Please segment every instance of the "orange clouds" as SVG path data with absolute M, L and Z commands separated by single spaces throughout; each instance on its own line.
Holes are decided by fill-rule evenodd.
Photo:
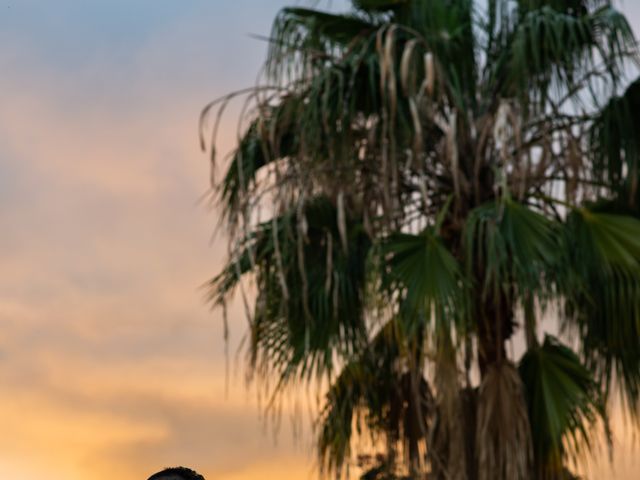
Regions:
M 0 425 L 0 478 L 76 480 L 141 480 L 166 465 L 188 464 L 212 480 L 299 479 L 314 475 L 306 454 L 309 439 L 294 443 L 285 417 L 277 445 L 262 429 L 254 396 L 245 391 L 240 377 L 225 396 L 224 351 L 220 314 L 210 314 L 199 286 L 215 273 L 225 255 L 222 242 L 208 243 L 217 218 L 197 200 L 208 188 L 209 165 L 197 148 L 197 118 L 200 109 L 208 100 L 233 88 L 252 84 L 266 47 L 244 33 L 266 33 L 278 6 L 289 2 L 244 0 L 240 2 L 187 2 L 193 9 L 176 19 L 169 18 L 138 42 L 109 57 L 107 44 L 77 61 L 52 61 L 51 54 L 72 55 L 61 47 L 83 47 L 95 40 L 74 16 L 78 2 L 25 2 L 46 12 L 54 8 L 65 31 L 42 39 L 35 23 L 27 33 L 34 38 L 25 46 L 0 28 L 0 219 Z M 231 359 L 245 326 L 241 308 L 234 306 L 230 315 L 232 331 Z M 228 120 L 218 136 L 227 149 L 235 140 L 236 123 Z M 56 37 L 66 35 L 68 41 L 58 46 Z M 113 43 L 119 42 L 119 31 L 113 32 Z
M 0 60 L 5 67 L 0 86 L 3 96 L 0 111 L 0 260 L 0 420 L 7 434 L 0 438 L 0 476 L 25 480 L 45 477 L 64 480 L 142 479 L 166 465 L 187 464 L 214 478 L 237 475 L 249 479 L 275 458 L 298 458 L 286 428 L 279 447 L 263 432 L 255 402 L 238 381 L 225 397 L 224 359 L 221 321 L 203 303 L 202 283 L 214 273 L 224 253 L 208 243 L 216 220 L 197 200 L 208 187 L 209 166 L 197 143 L 197 116 L 204 103 L 219 90 L 200 68 L 209 47 L 196 38 L 209 30 L 208 22 L 193 16 L 155 35 L 132 51 L 124 66 L 101 58 L 70 70 L 41 64 L 37 53 L 28 49 L 8 54 L 0 48 Z M 236 342 L 244 326 L 243 318 L 232 324 Z M 184 58 L 180 42 L 197 56 Z M 175 70 L 169 79 L 161 77 L 172 64 Z M 221 133 L 236 129 L 229 124 Z

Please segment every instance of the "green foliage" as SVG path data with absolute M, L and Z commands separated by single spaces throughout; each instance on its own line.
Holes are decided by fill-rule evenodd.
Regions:
M 595 171 L 602 179 L 611 183 L 619 188 L 625 183 L 631 197 L 633 198 L 637 192 L 638 168 L 640 153 L 640 139 L 638 135 L 640 131 L 640 81 L 637 80 L 630 85 L 622 96 L 612 98 L 602 110 L 591 127 L 591 147 L 595 154 Z M 625 170 L 631 174 L 625 176 Z M 623 182 L 627 176 L 627 181 Z
M 425 378 L 415 370 L 407 369 L 397 363 L 401 348 L 406 347 L 406 338 L 394 329 L 394 325 L 390 323 L 380 330 L 360 356 L 347 364 L 332 384 L 326 396 L 327 400 L 320 418 L 319 450 L 322 467 L 329 471 L 343 466 L 349 455 L 354 425 L 360 435 L 365 427 L 375 435 L 384 437 L 389 444 L 403 440 L 405 455 L 422 442 L 434 413 L 433 399 L 430 387 Z
M 276 27 L 274 31 L 273 40 L 282 47 L 293 46 L 299 50 L 310 49 L 323 52 L 334 44 L 343 45 L 352 42 L 356 37 L 364 32 L 371 32 L 375 26 L 370 23 L 355 16 L 331 14 L 307 8 L 290 7 L 283 9 L 275 23 Z
M 565 2 L 554 2 L 564 4 L 561 9 L 552 2 L 538 2 L 546 5 L 524 10 L 521 19 L 516 25 L 507 45 L 502 48 L 501 54 L 506 60 L 497 62 L 500 69 L 504 65 L 504 72 L 497 72 L 498 79 L 504 78 L 507 88 L 513 89 L 513 94 L 521 95 L 534 94 L 542 105 L 548 104 L 548 94 L 573 95 L 579 92 L 570 90 L 573 84 L 581 82 L 588 83 L 595 79 L 590 78 L 589 72 L 599 69 L 600 56 L 608 62 L 602 67 L 610 73 L 608 80 L 615 83 L 623 73 L 621 60 L 635 47 L 635 40 L 631 29 L 624 16 L 609 5 L 590 11 L 584 6 L 570 6 Z
M 465 303 L 464 279 L 462 270 L 458 262 L 442 243 L 433 230 L 430 228 L 418 235 L 397 233 L 384 240 L 381 253 L 384 259 L 382 278 L 383 289 L 391 295 L 395 292 L 402 292 L 402 317 L 405 322 L 422 322 L 421 328 L 435 319 L 437 328 L 450 328 L 452 322 L 462 322 L 464 310 L 460 307 Z
M 225 268 L 209 283 L 212 301 L 224 304 L 238 287 L 253 282 L 256 303 L 247 300 L 250 323 L 249 366 L 260 381 L 277 376 L 278 387 L 323 380 L 329 384 L 318 422 L 318 445 L 325 472 L 338 474 L 354 460 L 356 440 L 370 433 L 383 444 L 386 453 L 368 472 L 369 478 L 416 478 L 428 471 L 437 480 L 451 478 L 512 480 L 518 478 L 571 479 L 567 465 L 594 444 L 593 424 L 605 420 L 610 392 L 620 390 L 628 411 L 640 418 L 640 195 L 638 187 L 640 79 L 623 90 L 630 64 L 639 60 L 636 41 L 625 17 L 607 0 L 384 0 L 353 0 L 350 13 L 329 13 L 305 7 L 284 8 L 274 22 L 264 77 L 246 99 L 239 141 L 216 188 L 228 230 L 231 255 Z M 537 344 L 549 314 L 576 343 L 576 354 L 551 336 Z M 528 346 L 518 372 L 507 342 L 523 327 Z
M 484 292 L 496 294 L 506 286 L 516 285 L 522 292 L 543 291 L 550 285 L 550 279 L 545 279 L 544 274 L 550 271 L 556 261 L 558 246 L 554 223 L 544 216 L 508 198 L 498 201 L 492 202 L 478 207 L 469 213 L 465 230 L 465 242 L 468 273 L 471 277 L 477 269 L 483 268 Z
M 607 213 L 599 213 L 583 209 L 572 214 L 568 221 L 566 235 L 567 248 L 571 255 L 569 272 L 573 278 L 568 281 L 565 292 L 570 320 L 575 320 L 583 340 L 583 346 L 589 366 L 594 370 L 602 386 L 608 388 L 616 379 L 632 412 L 636 415 L 640 396 L 640 347 L 637 340 L 640 334 L 640 221 L 632 217 Z
M 599 417 L 607 424 L 604 406 L 597 383 L 590 372 L 582 363 L 577 354 L 553 337 L 547 335 L 543 344 L 532 347 L 521 359 L 519 369 L 525 389 L 536 463 L 536 478 L 545 479 L 565 479 L 564 463 L 581 452 L 582 448 L 591 449 L 593 441 L 593 428 Z
M 371 242 L 358 223 L 348 222 L 346 234 L 346 249 L 341 247 L 336 211 L 326 199 L 319 197 L 306 204 L 302 212 L 290 212 L 261 225 L 248 241 L 238 249 L 229 264 L 211 283 L 211 290 L 214 300 L 221 304 L 246 273 L 254 272 L 259 293 L 251 323 L 251 352 L 253 365 L 274 368 L 283 383 L 291 377 L 310 376 L 332 369 L 335 354 L 347 355 L 357 350 L 365 332 L 363 321 L 363 299 L 365 284 L 365 266 Z

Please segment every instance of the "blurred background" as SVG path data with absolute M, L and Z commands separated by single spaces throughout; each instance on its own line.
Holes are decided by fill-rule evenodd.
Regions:
M 0 426 L 0 477 L 16 480 L 144 479 L 162 467 L 183 464 L 196 469 L 210 480 L 299 479 L 315 476 L 308 430 L 294 437 L 286 405 L 279 434 L 264 428 L 255 392 L 245 387 L 242 355 L 235 354 L 246 325 L 240 304 L 230 308 L 231 335 L 226 363 L 221 312 L 209 310 L 201 285 L 218 270 L 226 253 L 223 239 L 213 237 L 218 215 L 203 198 L 209 188 L 209 162 L 198 146 L 198 115 L 205 103 L 230 91 L 253 85 L 266 51 L 266 43 L 251 35 L 268 35 L 272 20 L 281 6 L 302 1 L 267 0 L 0 0 Z M 622 418 L 614 418 L 618 448 L 612 465 L 605 453 L 593 463 L 589 478 L 637 480 L 640 464 Z M 230 110 L 219 132 L 221 155 L 234 145 L 237 107 Z M 636 32 L 640 32 L 640 2 L 629 0 L 621 4 Z M 347 1 L 311 2 L 318 6 L 342 10 Z

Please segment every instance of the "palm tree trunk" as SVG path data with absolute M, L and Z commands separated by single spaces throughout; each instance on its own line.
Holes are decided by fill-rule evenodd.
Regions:
M 513 306 L 508 294 L 501 290 L 495 293 L 485 293 L 478 291 L 476 295 L 476 312 L 478 335 L 478 359 L 481 376 L 484 377 L 489 366 L 502 361 L 507 358 L 506 351 L 506 342 L 514 332 Z

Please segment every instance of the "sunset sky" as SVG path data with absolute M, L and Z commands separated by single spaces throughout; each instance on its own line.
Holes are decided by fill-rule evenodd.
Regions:
M 143 480 L 163 466 L 190 465 L 211 480 L 303 479 L 315 476 L 308 440 L 294 441 L 286 418 L 277 440 L 262 425 L 254 393 L 245 388 L 241 368 L 233 366 L 235 350 L 246 324 L 239 308 L 231 310 L 230 387 L 225 394 L 225 360 L 221 314 L 208 308 L 201 285 L 216 272 L 225 256 L 224 239 L 211 240 L 217 220 L 215 210 L 199 200 L 209 189 L 209 163 L 197 144 L 197 114 L 208 101 L 235 89 L 253 85 L 267 46 L 249 34 L 267 35 L 277 10 L 291 1 L 277 0 L 0 0 L 0 426 L 0 478 L 19 480 Z M 634 459 L 622 434 L 614 474 L 605 463 L 595 465 L 591 478 L 638 479 L 640 461 Z M 223 150 L 232 146 L 237 123 L 232 111 L 219 134 Z M 636 31 L 640 33 L 640 2 L 628 0 L 623 5 Z M 314 2 L 337 9 L 343 2 Z

